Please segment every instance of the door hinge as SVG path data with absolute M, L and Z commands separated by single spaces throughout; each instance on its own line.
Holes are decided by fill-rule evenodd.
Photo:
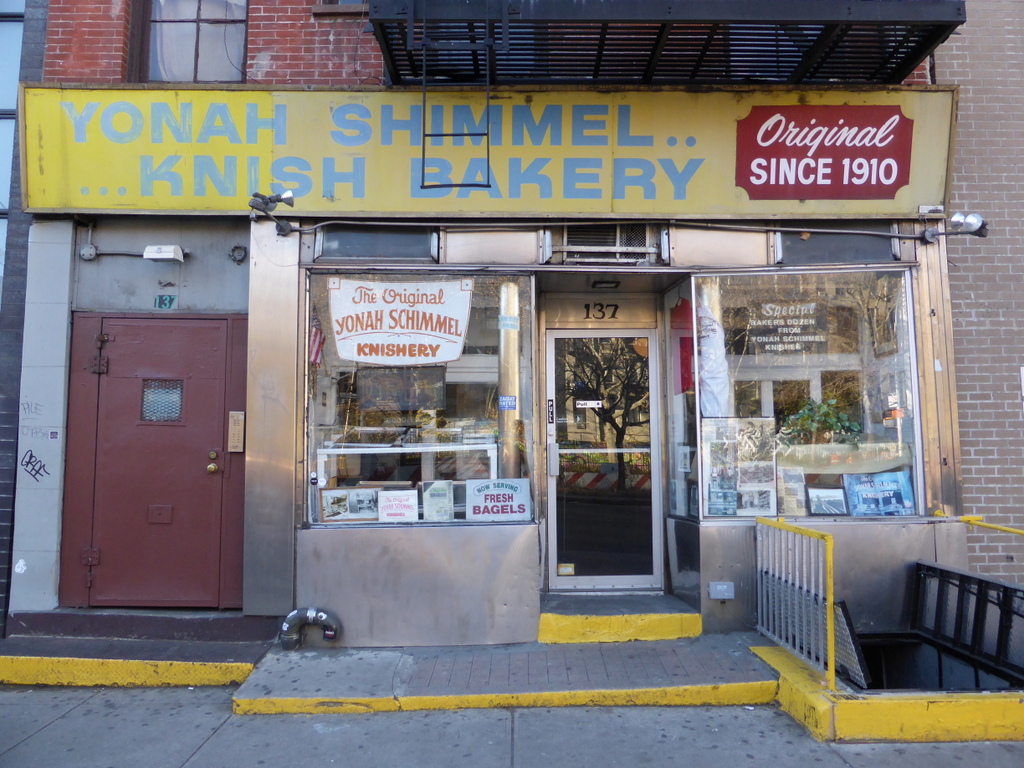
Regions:
M 81 553 L 81 564 L 85 566 L 94 566 L 100 564 L 100 548 L 84 548 Z
M 89 372 L 97 374 L 106 374 L 108 371 L 108 358 L 102 355 L 102 350 L 105 344 L 113 340 L 113 336 L 106 333 L 99 333 L 96 338 L 96 346 L 98 355 L 90 359 Z

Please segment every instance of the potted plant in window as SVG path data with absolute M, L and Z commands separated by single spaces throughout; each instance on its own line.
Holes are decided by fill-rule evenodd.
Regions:
M 809 398 L 800 409 L 786 418 L 777 434 L 780 445 L 809 445 L 832 444 L 858 445 L 860 440 L 861 426 L 838 408 L 836 399 L 827 399 L 819 402 Z

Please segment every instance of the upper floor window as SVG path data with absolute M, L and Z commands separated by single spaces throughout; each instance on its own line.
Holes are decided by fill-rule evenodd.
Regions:
M 244 80 L 247 18 L 247 0 L 149 0 L 148 45 L 149 55 L 146 81 L 154 82 L 240 82 Z

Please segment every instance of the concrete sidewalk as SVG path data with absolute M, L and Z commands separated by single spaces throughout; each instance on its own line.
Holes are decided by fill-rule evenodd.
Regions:
M 336 716 L 331 714 L 251 716 L 232 715 L 232 688 L 69 688 L 0 686 L 0 766 L 7 768 L 233 768 L 306 764 L 350 768 L 413 766 L 417 768 L 550 768 L 556 766 L 675 768 L 720 768 L 724 766 L 786 768 L 960 768 L 977 764 L 989 768 L 1020 768 L 1024 763 L 1024 741 L 963 744 L 853 744 L 821 743 L 776 706 L 728 707 L 595 707 L 483 709 Z
M 628 705 L 763 704 L 775 700 L 779 676 L 750 649 L 763 641 L 755 634 L 734 634 L 656 641 L 430 648 L 270 651 L 235 694 L 236 714 L 351 712 L 541 706 Z
M 1024 696 L 1021 691 L 948 693 L 911 691 L 826 690 L 820 674 L 754 633 L 739 633 L 653 641 L 426 648 L 281 650 L 271 643 L 227 643 L 20 637 L 0 641 L 0 683 L 57 686 L 159 687 L 238 686 L 231 697 L 234 714 L 343 714 L 399 711 L 640 706 L 760 705 L 776 703 L 821 742 L 927 742 L 1024 740 Z
M 170 633 L 162 639 L 107 639 L 82 636 L 109 621 L 127 623 L 135 632 L 151 618 L 145 613 L 116 612 L 106 617 L 92 612 L 66 611 L 35 619 L 44 626 L 73 627 L 73 636 L 49 637 L 37 632 L 0 640 L 0 684 L 103 687 L 236 686 L 231 703 L 235 714 L 340 714 L 401 711 L 638 706 L 762 705 L 775 702 L 820 741 L 858 742 L 1024 740 L 1024 696 L 1021 691 L 947 693 L 914 691 L 866 691 L 842 686 L 829 692 L 821 675 L 756 633 L 702 634 L 699 615 L 667 596 L 594 597 L 549 595 L 544 600 L 537 642 L 517 645 L 381 648 L 310 647 L 285 652 L 264 627 L 240 640 L 232 629 L 238 622 L 220 614 L 195 615 L 195 627 L 220 624 L 213 639 L 179 639 L 182 617 L 157 630 Z M 317 641 L 313 632 L 307 639 L 310 646 Z

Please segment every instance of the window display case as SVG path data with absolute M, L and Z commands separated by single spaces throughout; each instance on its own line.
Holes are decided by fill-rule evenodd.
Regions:
M 529 443 L 530 300 L 528 279 L 515 276 L 465 278 L 425 281 L 414 276 L 372 279 L 313 273 L 310 277 L 309 456 L 311 479 L 308 519 L 310 525 L 491 522 L 532 518 Z M 487 483 L 504 480 L 508 487 L 490 494 Z M 515 510 L 491 515 L 491 511 L 507 505 Z M 474 512 L 472 497 L 481 494 Z
M 826 272 L 795 272 L 770 275 L 719 275 L 697 277 L 695 291 L 696 387 L 699 410 L 701 508 L 704 518 L 766 515 L 875 517 L 919 514 L 915 489 L 918 474 L 915 372 L 906 271 L 847 270 Z

